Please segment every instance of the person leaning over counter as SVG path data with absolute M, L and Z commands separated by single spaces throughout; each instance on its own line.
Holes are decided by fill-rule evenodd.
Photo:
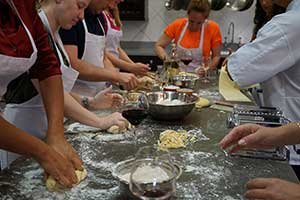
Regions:
M 72 27 L 72 25 L 83 18 L 84 9 L 88 6 L 89 0 L 80 0 L 76 1 L 70 0 L 63 0 L 58 3 L 52 0 L 42 0 L 37 4 L 42 6 L 39 10 L 39 15 L 47 31 L 48 31 L 50 43 L 60 62 L 64 89 L 64 108 L 65 116 L 84 124 L 103 129 L 107 129 L 114 125 L 119 126 L 121 130 L 126 128 L 127 120 L 122 117 L 120 113 L 114 113 L 107 116 L 99 117 L 95 114 L 89 111 L 80 105 L 81 101 L 81 97 L 79 95 L 69 93 L 73 86 L 79 73 L 70 66 L 68 57 L 64 50 L 63 45 L 58 34 L 58 29 L 61 26 L 67 29 Z M 24 75 L 15 81 L 14 85 L 18 85 L 22 84 L 22 87 L 8 87 L 6 98 L 10 99 L 10 102 L 4 112 L 5 118 L 24 130 L 39 138 L 45 138 L 45 132 L 47 129 L 47 124 L 46 115 L 40 95 L 33 85 L 28 75 Z M 95 98 L 90 98 L 91 105 L 97 105 L 97 107 L 105 107 L 105 105 L 113 105 L 114 96 L 122 100 L 121 96 L 117 94 L 108 94 L 107 88 L 104 92 L 100 92 Z M 26 104 L 22 104 L 17 107 L 13 107 L 12 104 L 25 96 L 33 96 Z M 36 121 L 34 125 L 28 126 L 32 121 Z M 29 118 L 24 118 L 24 116 L 29 116 L 35 114 Z
M 300 16 L 300 1 L 296 0 L 274 0 L 273 3 L 288 9 L 285 13 L 275 16 L 264 26 L 260 29 L 255 40 L 245 45 L 239 49 L 228 58 L 227 65 L 227 70 L 231 79 L 241 87 L 246 87 L 255 84 L 260 83 L 263 91 L 263 102 L 264 106 L 278 107 L 283 111 L 285 116 L 293 121 L 300 121 L 300 115 L 300 42 L 299 38 L 300 34 L 300 24 L 298 20 Z M 297 154 L 297 146 L 290 147 L 290 155 L 289 162 L 293 167 L 299 179 L 300 177 L 300 155 Z
M 44 169 L 48 173 L 58 180 L 61 184 L 70 187 L 76 183 L 75 169 L 82 169 L 82 162 L 72 147 L 66 140 L 64 136 L 63 117 L 63 93 L 60 69 L 56 58 L 49 45 L 47 35 L 39 18 L 35 10 L 35 4 L 33 0 L 21 0 L 17 1 L 9 0 L 0 0 L 0 84 L 0 97 L 2 98 L 8 88 L 14 81 L 25 74 L 29 73 L 32 78 L 39 80 L 39 88 L 41 93 L 47 114 L 48 122 L 47 138 L 45 142 L 34 137 L 23 130 L 15 126 L 0 116 L 0 148 L 33 157 Z M 0 157 L 1 165 L 7 165 L 7 154 L 0 150 Z M 30 97 L 27 97 L 15 103 L 16 108 L 20 104 L 26 103 Z M 32 114 L 23 118 L 31 118 Z
M 102 14 L 100 14 L 107 6 L 109 1 L 117 1 L 115 0 L 91 0 L 89 5 L 84 14 L 84 19 L 71 28 L 70 30 L 60 29 L 60 34 L 62 41 L 70 59 L 70 62 L 73 68 L 79 72 L 79 80 L 77 80 L 72 91 L 87 96 L 93 96 L 105 88 L 106 83 L 104 81 L 118 82 L 123 85 L 128 89 L 132 89 L 136 87 L 138 83 L 138 80 L 134 74 L 127 73 L 123 73 L 104 68 L 104 64 L 111 64 L 109 60 L 104 56 L 105 42 L 105 32 L 104 28 L 105 20 Z
M 198 67 L 203 64 L 203 61 L 212 58 L 212 60 L 209 65 L 209 69 L 215 69 L 219 63 L 220 59 L 220 50 L 222 42 L 222 38 L 221 33 L 219 26 L 216 22 L 207 19 L 209 15 L 210 11 L 210 5 L 208 0 L 191 0 L 187 10 L 188 18 L 181 18 L 176 20 L 172 23 L 168 25 L 159 39 L 155 45 L 155 51 L 158 56 L 163 60 L 167 59 L 168 55 L 165 50 L 166 47 L 173 39 L 177 45 L 177 53 L 179 57 L 189 53 L 192 58 L 192 62 L 190 62 L 186 71 L 194 72 L 197 71 L 196 73 L 203 74 L 203 69 Z M 202 70 L 196 70 L 197 68 Z
M 103 12 L 106 22 L 108 30 L 107 29 L 106 44 L 106 55 L 112 63 L 113 65 L 122 70 L 130 72 L 135 74 L 136 75 L 146 75 L 146 74 L 150 69 L 151 68 L 147 65 L 142 63 L 135 63 L 131 60 L 127 54 L 120 46 L 120 42 L 123 35 L 122 28 L 122 23 L 120 19 L 118 6 L 117 6 L 121 1 L 112 1 L 108 3 L 108 8 L 104 11 Z
M 62 42 L 58 33 L 59 27 L 62 27 L 66 29 L 70 29 L 74 23 L 74 19 L 82 20 L 85 8 L 89 4 L 90 0 L 63 0 L 58 3 L 54 0 L 41 0 L 40 3 L 39 15 L 49 35 L 50 40 L 58 58 L 59 58 L 61 65 L 63 81 L 65 92 L 64 98 L 65 104 L 65 116 L 84 124 L 103 129 L 107 129 L 114 125 L 120 126 L 120 130 L 125 129 L 128 122 L 120 113 L 115 113 L 105 116 L 99 117 L 82 106 L 86 105 L 81 105 L 82 101 L 82 97 L 75 93 L 69 93 L 73 86 L 77 78 L 78 72 L 71 67 L 68 56 L 64 49 Z M 95 110 L 112 108 L 116 104 L 117 107 L 123 99 L 119 94 L 110 93 L 111 87 L 100 92 L 94 97 L 89 99 L 90 105 L 90 109 L 95 109 Z
M 223 138 L 219 144 L 222 149 L 226 149 L 231 147 L 230 153 L 238 152 L 241 149 L 245 149 L 249 148 L 256 149 L 269 149 L 290 144 L 300 144 L 300 122 L 297 123 L 293 123 L 283 126 L 274 128 L 264 127 L 259 125 L 253 124 L 247 124 L 239 126 L 235 128 L 227 135 Z M 300 185 L 295 183 L 285 181 L 280 179 L 274 178 L 257 178 L 252 180 L 251 180 L 246 184 L 247 190 L 245 194 L 245 199 L 275 200 L 300 200 Z

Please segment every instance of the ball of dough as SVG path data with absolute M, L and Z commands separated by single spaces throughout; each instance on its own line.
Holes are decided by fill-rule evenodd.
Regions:
M 107 132 L 114 134 L 117 134 L 127 132 L 125 131 L 130 130 L 135 127 L 130 123 L 128 123 L 128 125 L 127 129 L 120 130 L 120 128 L 116 125 L 111 126 L 108 130 L 107 128 Z
M 118 134 L 119 132 L 120 131 L 118 126 L 116 125 L 114 125 L 110 127 L 107 131 L 108 132 L 114 134 Z
M 210 106 L 210 101 L 208 99 L 200 97 L 198 101 L 196 102 L 195 107 L 199 109 L 200 108 L 206 107 Z
M 57 191 L 63 189 L 64 187 L 57 182 L 52 176 L 49 176 L 47 180 L 46 181 L 46 186 L 49 191 Z M 87 173 L 86 169 L 83 169 L 83 171 L 77 170 L 75 172 L 77 179 L 77 183 L 75 184 L 79 184 L 79 183 L 86 178 L 87 174 Z

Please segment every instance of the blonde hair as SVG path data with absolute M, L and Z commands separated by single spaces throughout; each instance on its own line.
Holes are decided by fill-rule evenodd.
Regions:
M 187 9 L 187 13 L 190 14 L 191 11 L 202 12 L 200 13 L 205 13 L 207 16 L 208 18 L 210 11 L 210 2 L 209 4 L 208 0 L 191 0 L 189 4 Z
M 115 8 L 111 9 L 109 9 L 109 11 L 112 15 L 114 19 L 116 24 L 118 27 L 122 27 L 122 21 L 121 21 L 118 7 L 116 6 Z

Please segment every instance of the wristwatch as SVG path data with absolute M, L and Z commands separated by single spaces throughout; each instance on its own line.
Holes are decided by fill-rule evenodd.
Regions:
M 81 100 L 83 106 L 87 109 L 89 109 L 90 105 L 88 97 L 84 96 L 83 96 Z

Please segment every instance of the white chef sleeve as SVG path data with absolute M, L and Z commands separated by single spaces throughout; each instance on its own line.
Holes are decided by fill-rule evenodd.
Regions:
M 283 28 L 284 26 L 269 22 L 258 32 L 257 39 L 252 42 L 245 45 L 229 57 L 228 62 L 228 70 L 233 80 L 241 87 L 246 87 L 258 83 L 265 81 L 272 77 L 278 73 L 287 69 L 295 64 L 295 57 L 292 50 L 290 43 L 289 44 L 290 39 Z

